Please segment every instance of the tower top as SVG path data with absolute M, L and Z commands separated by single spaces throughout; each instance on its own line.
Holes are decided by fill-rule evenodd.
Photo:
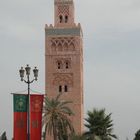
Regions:
M 74 5 L 73 0 L 54 0 L 54 4 L 55 8 L 54 9 L 55 15 L 54 19 L 55 17 L 55 26 L 59 27 L 70 26 L 74 25 Z

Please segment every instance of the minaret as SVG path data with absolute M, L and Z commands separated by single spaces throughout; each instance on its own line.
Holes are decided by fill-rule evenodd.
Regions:
M 83 131 L 83 120 L 84 122 L 83 113 L 83 59 L 83 41 L 82 30 L 80 24 L 76 25 L 75 23 L 74 12 L 74 4 L 73 0 L 55 0 L 54 3 L 54 27 L 52 24 L 48 26 L 49 25 L 46 25 L 45 30 L 45 89 L 46 93 L 49 98 L 52 98 L 56 96 L 60 93 L 63 93 L 62 98 L 65 100 L 74 102 L 70 105 L 70 107 L 73 111 L 75 115 L 71 118 L 73 125 L 77 134 L 81 134 Z M 52 137 L 51 137 L 47 135 L 47 140 L 52 140 Z

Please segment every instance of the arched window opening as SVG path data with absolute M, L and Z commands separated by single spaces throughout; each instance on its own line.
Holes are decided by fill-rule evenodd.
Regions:
M 66 84 L 64 87 L 64 91 L 67 92 L 68 92 L 68 86 Z
M 57 62 L 57 68 L 60 69 L 61 69 L 62 65 L 61 62 Z
M 65 16 L 65 23 L 69 22 L 68 21 L 68 16 Z
M 60 23 L 62 23 L 63 19 L 62 15 L 59 16 Z
M 62 87 L 63 86 L 59 85 L 59 92 L 62 92 Z
M 66 69 L 69 69 L 69 62 L 66 62 Z
M 70 68 L 70 61 L 66 60 L 68 61 L 65 61 L 65 68 L 68 69 Z

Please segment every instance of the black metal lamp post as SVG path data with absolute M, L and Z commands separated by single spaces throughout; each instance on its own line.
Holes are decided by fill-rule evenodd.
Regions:
M 34 82 L 35 81 L 37 81 L 38 75 L 38 70 L 36 66 L 33 70 L 34 78 L 33 80 L 30 80 L 30 73 L 31 69 L 28 64 L 25 68 L 25 70 L 22 66 L 20 70 L 19 70 L 21 81 L 23 81 L 28 84 L 28 106 L 27 104 L 28 108 L 28 113 L 27 111 L 28 115 L 28 120 L 27 124 L 28 130 L 27 128 L 28 133 L 27 131 L 28 140 L 30 140 L 30 84 Z M 27 80 L 24 79 L 25 72 L 26 72 Z

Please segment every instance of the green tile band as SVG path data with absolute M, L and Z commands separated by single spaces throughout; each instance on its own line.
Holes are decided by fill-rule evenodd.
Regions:
M 69 28 L 63 29 L 48 29 L 50 28 L 46 29 L 46 34 L 47 36 L 51 35 L 49 36 L 54 35 L 66 35 L 79 36 L 81 35 L 81 29 L 79 28 L 71 28 L 67 29 Z

